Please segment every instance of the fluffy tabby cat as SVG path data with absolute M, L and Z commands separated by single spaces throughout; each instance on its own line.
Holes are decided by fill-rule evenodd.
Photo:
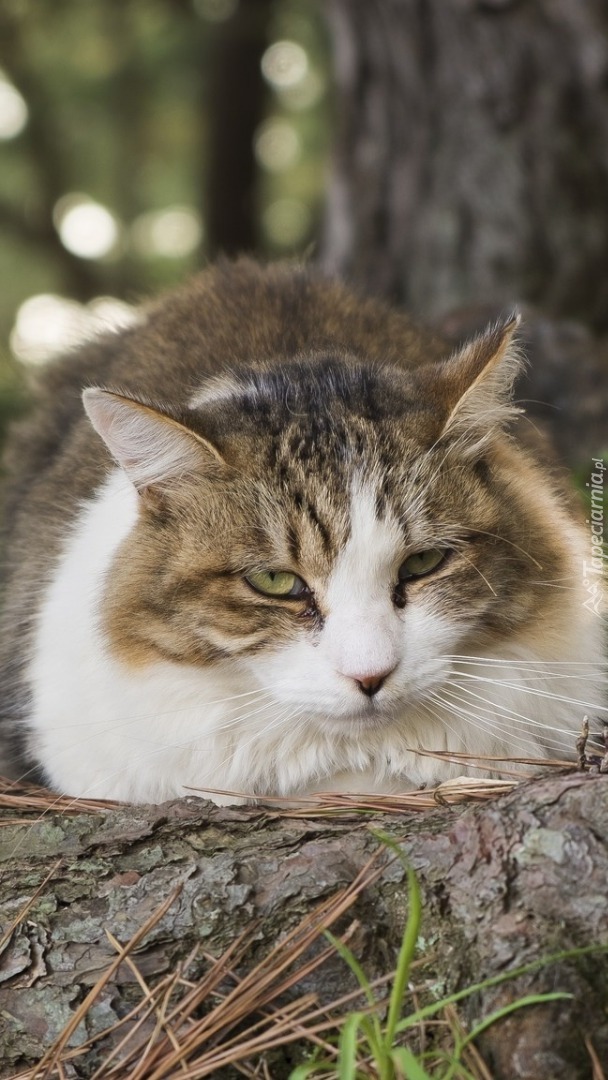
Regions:
M 446 346 L 382 304 L 364 300 L 304 269 L 242 261 L 213 268 L 147 311 L 140 325 L 96 341 L 42 371 L 34 416 L 19 425 L 9 444 L 2 669 L 4 717 L 24 731 L 27 756 L 54 789 L 74 795 L 152 802 L 208 789 L 293 796 L 318 790 L 395 792 L 463 774 L 463 766 L 423 751 L 540 758 L 571 755 L 584 712 L 604 714 L 601 621 L 584 606 L 582 565 L 589 541 L 544 472 L 504 430 L 515 411 L 509 399 L 518 361 L 512 346 L 513 318 L 448 357 Z

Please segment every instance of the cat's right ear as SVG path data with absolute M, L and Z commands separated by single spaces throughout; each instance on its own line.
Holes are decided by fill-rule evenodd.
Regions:
M 161 495 L 175 489 L 176 484 L 190 477 L 217 471 L 226 464 L 213 445 L 172 418 L 147 405 L 117 393 L 98 388 L 88 388 L 83 393 L 84 408 L 93 426 L 105 443 L 114 459 L 142 494 Z
M 497 430 L 508 425 L 521 411 L 512 400 L 513 384 L 522 367 L 522 357 L 513 338 L 520 322 L 520 316 L 516 312 L 504 321 L 493 326 L 460 349 L 437 369 L 434 387 L 438 398 L 438 412 L 444 416 L 440 439 L 456 439 L 460 448 L 465 452 L 473 453 L 482 448 Z

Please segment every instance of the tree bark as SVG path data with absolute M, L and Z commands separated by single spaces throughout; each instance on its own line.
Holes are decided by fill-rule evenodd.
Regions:
M 220 809 L 195 798 L 155 807 L 127 807 L 67 817 L 53 811 L 18 825 L 7 820 L 0 834 L 3 871 L 0 881 L 1 937 L 58 859 L 59 864 L 24 919 L 12 931 L 0 960 L 0 1060 L 6 1077 L 38 1060 L 117 953 L 104 932 L 107 926 L 124 944 L 180 882 L 183 890 L 132 958 L 150 986 L 197 947 L 217 956 L 256 920 L 243 970 L 252 964 L 315 905 L 352 880 L 380 844 L 372 830 L 380 827 L 397 838 L 421 885 L 426 902 L 415 977 L 418 995 L 442 994 L 566 948 L 608 945 L 608 777 L 578 773 L 526 783 L 490 805 L 371 819 L 291 819 L 260 808 Z M 565 960 L 479 993 L 463 1004 L 461 1014 L 468 1024 L 526 993 L 565 989 L 574 998 L 526 1008 L 488 1030 L 480 1046 L 494 1080 L 587 1080 L 592 1071 L 584 1038 L 589 1038 L 600 1061 L 608 1062 L 608 966 L 602 953 Z M 361 894 L 352 910 L 362 924 L 351 943 L 370 977 L 386 972 L 395 959 L 407 908 L 405 871 L 387 852 L 382 876 Z M 120 965 L 71 1039 L 74 1046 L 121 1017 L 141 993 L 131 968 Z M 352 987 L 345 965 L 336 958 L 305 979 L 303 988 L 326 1000 Z M 72 1076 L 87 1076 L 119 1036 L 115 1035 L 68 1067 Z M 270 1075 L 279 1080 L 290 1073 L 290 1055 L 275 1057 Z
M 605 454 L 608 444 L 608 285 L 604 269 L 608 245 L 608 9 L 602 0 L 584 0 L 574 4 L 542 0 L 333 0 L 327 8 L 334 63 L 336 137 L 319 261 L 324 268 L 358 284 L 363 291 L 389 297 L 439 328 L 457 343 L 516 306 L 524 310 L 522 341 L 530 364 L 516 390 L 531 420 L 548 433 L 562 463 L 588 474 L 591 458 Z
M 365 290 L 392 297 L 413 311 L 433 317 L 472 303 L 510 304 L 527 300 L 554 317 L 575 317 L 605 328 L 608 323 L 608 286 L 604 270 L 608 243 L 608 9 L 603 0 L 526 0 L 332 0 L 330 7 L 336 89 L 337 143 L 321 258 L 325 266 L 361 284 Z

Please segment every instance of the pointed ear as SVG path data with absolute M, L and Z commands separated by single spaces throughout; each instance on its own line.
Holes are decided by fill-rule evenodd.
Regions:
M 498 428 L 506 426 L 520 411 L 512 402 L 513 384 L 522 367 L 522 358 L 512 339 L 520 322 L 520 315 L 515 313 L 505 321 L 492 327 L 459 350 L 442 365 L 439 381 L 446 417 L 439 438 L 458 436 L 464 446 L 476 451 Z
M 207 473 L 226 463 L 214 446 L 175 420 L 149 406 L 113 392 L 97 388 L 88 388 L 83 393 L 84 408 L 93 426 L 104 441 L 115 461 L 125 472 L 136 488 L 142 492 L 151 489 L 159 493 L 170 491 L 178 481 L 197 473 Z

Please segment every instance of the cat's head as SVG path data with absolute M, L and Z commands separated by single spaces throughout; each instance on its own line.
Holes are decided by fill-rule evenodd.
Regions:
M 102 389 L 85 390 L 85 406 L 93 424 L 140 495 L 138 523 L 119 550 L 107 586 L 103 620 L 112 648 L 127 664 L 143 665 L 163 659 L 199 666 L 225 662 L 247 671 L 277 699 L 333 724 L 376 724 L 396 714 L 405 702 L 421 701 L 441 678 L 451 654 L 475 653 L 512 635 L 532 633 L 553 599 L 544 582 L 563 576 L 567 555 L 561 540 L 545 523 L 538 473 L 502 430 L 514 411 L 509 397 L 518 362 L 511 342 L 517 320 L 510 319 L 445 360 L 410 371 L 328 351 L 236 371 L 208 380 L 180 414 L 168 415 L 153 405 Z

